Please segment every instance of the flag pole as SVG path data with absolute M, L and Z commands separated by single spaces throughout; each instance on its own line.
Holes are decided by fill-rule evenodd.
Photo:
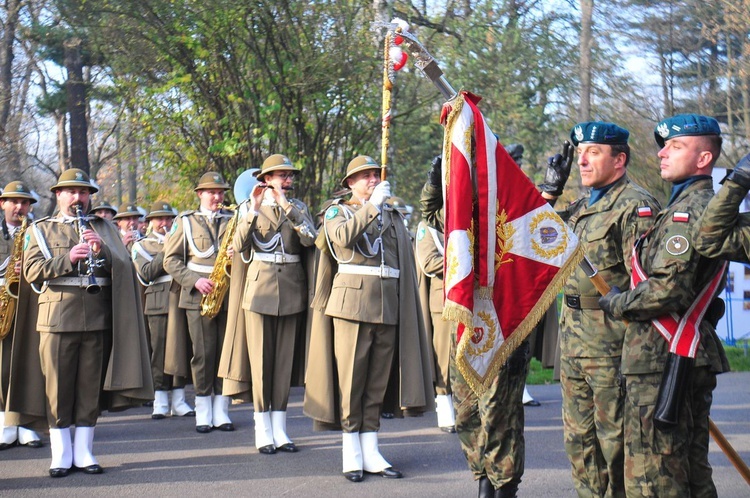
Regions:
M 384 43 L 384 55 L 382 111 L 381 155 L 381 181 L 386 181 L 388 164 L 388 154 L 390 134 L 390 124 L 392 116 L 392 91 L 395 78 L 395 72 L 393 68 L 393 64 L 390 59 L 390 50 L 393 45 L 393 34 L 388 29 Z M 400 32 L 400 28 L 396 28 L 396 32 Z

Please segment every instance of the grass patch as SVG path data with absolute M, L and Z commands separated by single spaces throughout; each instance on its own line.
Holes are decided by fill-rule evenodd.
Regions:
M 750 371 L 750 344 L 746 341 L 740 341 L 737 346 L 725 346 L 725 351 L 730 364 L 731 370 L 735 372 L 744 371 Z
M 549 368 L 546 369 L 542 367 L 541 362 L 535 358 L 532 358 L 529 368 L 529 372 L 526 383 L 529 385 L 536 385 L 557 383 L 557 381 L 553 380 L 553 369 Z

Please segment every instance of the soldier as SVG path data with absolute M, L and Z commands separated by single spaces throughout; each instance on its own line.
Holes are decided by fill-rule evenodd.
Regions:
M 190 363 L 195 390 L 196 432 L 207 433 L 214 428 L 223 431 L 234 431 L 228 412 L 230 398 L 222 395 L 222 383 L 217 374 L 226 325 L 226 313 L 225 304 L 220 304 L 222 310 L 213 318 L 202 316 L 200 310 L 202 296 L 210 294 L 216 285 L 209 277 L 212 272 L 226 229 L 232 213 L 222 209 L 225 193 L 230 187 L 218 173 L 208 172 L 203 175 L 195 189 L 200 201 L 200 209 L 180 214 L 175 221 L 165 246 L 164 268 L 180 286 L 179 308 L 184 309 L 187 317 L 188 330 L 193 347 L 192 359 Z M 226 256 L 231 258 L 231 248 Z
M 695 249 L 705 257 L 714 258 L 724 258 L 745 263 L 750 262 L 750 217 L 750 213 L 739 213 L 740 204 L 745 199 L 750 188 L 750 153 L 739 161 L 732 172 L 727 177 L 719 191 L 711 200 L 696 226 L 695 243 Z
M 113 222 L 115 216 L 117 215 L 117 209 L 107 202 L 103 200 L 96 204 L 92 207 L 90 212 L 94 215 Z
M 522 398 L 528 367 L 527 357 L 529 350 L 528 341 L 523 341 L 508 359 L 484 394 L 477 396 L 456 366 L 455 347 L 451 346 L 450 371 L 450 382 L 456 419 L 456 429 L 462 449 L 470 469 L 479 483 L 479 497 L 497 497 L 508 498 L 515 497 L 524 471 L 525 442 L 523 437 L 524 417 Z M 443 231 L 442 156 L 435 156 L 428 174 L 428 179 L 422 190 L 420 202 L 423 216 L 428 224 L 439 231 Z M 451 344 L 456 345 L 456 326 L 451 325 Z
M 335 413 L 339 408 L 343 442 L 342 451 L 344 477 L 353 482 L 363 481 L 363 471 L 389 478 L 403 477 L 381 454 L 377 445 L 381 411 L 401 413 L 399 408 L 420 411 L 431 408 L 432 392 L 428 345 L 422 342 L 423 324 L 420 316 L 411 242 L 400 214 L 384 202 L 390 195 L 390 184 L 380 180 L 380 167 L 370 156 L 358 156 L 349 163 L 342 185 L 352 190 L 352 197 L 348 202 L 336 201 L 327 209 L 317 246 L 326 250 L 319 262 L 314 309 L 325 314 L 317 313 L 313 319 L 321 322 L 312 326 L 306 382 L 305 412 L 318 422 L 337 423 Z M 400 384 L 393 391 L 401 396 L 393 408 L 383 406 L 389 380 Z M 336 392 L 340 393 L 340 400 L 336 408 Z M 325 316 L 332 322 L 332 334 L 327 321 Z M 400 353 L 393 357 L 398 343 Z
M 135 288 L 135 273 L 128 254 L 112 224 L 95 216 L 77 216 L 77 211 L 85 212 L 91 194 L 97 192 L 86 173 L 78 169 L 69 169 L 61 174 L 57 184 L 50 188 L 57 198 L 58 216 L 36 221 L 26 232 L 23 268 L 24 278 L 41 288 L 36 328 L 40 335 L 39 355 L 44 376 L 52 458 L 49 472 L 52 477 L 65 477 L 73 465 L 89 475 L 104 472 L 92 453 L 94 430 L 100 411 L 100 405 L 123 407 L 139 404 L 153 396 L 152 380 L 148 368 L 148 354 L 143 321 L 138 312 L 140 305 Z M 110 363 L 110 350 L 117 350 L 119 361 Z M 76 425 L 75 440 L 71 441 L 70 425 Z M 103 386 L 107 396 L 99 394 Z
M 255 429 L 255 444 L 261 454 L 272 454 L 277 451 L 296 452 L 297 448 L 286 434 L 286 411 L 292 379 L 292 369 L 297 350 L 296 338 L 299 322 L 305 319 L 308 294 L 303 257 L 303 249 L 314 245 L 316 233 L 313 221 L 305 204 L 297 199 L 287 198 L 293 191 L 294 178 L 299 172 L 283 154 L 273 154 L 265 160 L 257 175 L 258 181 L 251 194 L 248 213 L 240 219 L 234 239 L 235 254 L 251 250 L 244 292 L 241 297 L 244 311 L 247 342 L 251 371 Z
M 153 419 L 164 419 L 169 412 L 169 394 L 171 390 L 172 400 L 171 415 L 176 416 L 195 416 L 195 412 L 185 401 L 185 378 L 164 374 L 166 332 L 169 309 L 169 293 L 173 279 L 163 267 L 165 240 L 176 215 L 172 207 L 165 201 L 156 201 L 146 218 L 149 222 L 149 236 L 133 243 L 131 253 L 141 284 L 146 288 L 144 308 L 149 325 L 151 345 L 151 369 L 154 382 L 155 396 L 152 415 Z
M 655 140 L 661 148 L 658 154 L 662 178 L 672 183 L 672 193 L 667 206 L 657 215 L 652 229 L 641 237 L 633 253 L 633 278 L 629 291 L 621 291 L 616 287 L 599 301 L 602 309 L 615 318 L 629 321 L 624 338 L 622 368 L 627 387 L 624 412 L 625 464 L 625 485 L 628 496 L 716 496 L 708 456 L 709 435 L 708 418 L 717 375 L 728 368 L 722 347 L 710 319 L 701 319 L 715 313 L 708 307 L 723 278 L 723 261 L 703 257 L 694 250 L 693 236 L 695 225 L 713 195 L 712 170 L 721 152 L 720 127 L 715 119 L 695 114 L 684 114 L 665 119 L 655 128 Z M 662 404 L 661 399 L 672 399 L 676 404 Z M 683 328 L 677 322 L 681 319 L 689 323 Z
M 13 181 L 6 186 L 0 196 L 0 207 L 3 211 L 2 230 L 0 237 L 0 286 L 5 286 L 7 277 L 20 272 L 20 261 L 17 261 L 19 268 L 7 268 L 14 246 L 14 242 L 19 235 L 23 217 L 28 217 L 31 205 L 37 202 L 23 181 Z M 37 448 L 43 446 L 36 432 L 22 427 L 5 423 L 5 410 L 7 403 L 11 361 L 11 352 L 14 335 L 15 318 L 11 317 L 10 330 L 0 343 L 0 451 L 19 445 Z
M 117 213 L 113 218 L 114 222 L 118 226 L 122 240 L 128 250 L 131 250 L 133 243 L 141 238 L 141 233 L 138 231 L 139 221 L 142 215 L 135 204 L 130 203 L 121 205 Z
M 425 327 L 431 332 L 434 355 L 436 405 L 438 427 L 445 433 L 455 433 L 455 417 L 449 377 L 449 369 L 452 343 L 449 322 L 443 320 L 442 315 L 444 298 L 443 275 L 444 241 L 444 234 L 429 226 L 423 220 L 418 226 L 416 238 L 415 253 L 418 269 L 418 282 L 420 286 L 420 295 Z
M 561 378 L 565 448 L 572 467 L 573 481 L 579 496 L 624 496 L 623 398 L 624 394 L 620 373 L 625 324 L 604 314 L 598 304 L 599 295 L 588 277 L 579 267 L 565 283 L 561 325 Z M 636 239 L 653 225 L 653 215 L 660 210 L 658 202 L 646 191 L 628 178 L 626 169 L 630 158 L 629 131 L 612 123 L 600 122 L 586 122 L 575 125 L 570 135 L 573 146 L 566 142 L 562 154 L 550 159 L 545 183 L 541 185 L 542 195 L 553 203 L 562 192 L 569 173 L 575 146 L 583 185 L 591 190 L 558 213 L 574 230 L 589 259 L 609 284 L 626 288 L 631 278 L 630 254 Z

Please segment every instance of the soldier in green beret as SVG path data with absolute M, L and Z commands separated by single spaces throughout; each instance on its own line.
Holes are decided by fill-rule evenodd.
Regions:
M 740 213 L 740 206 L 750 190 L 750 153 L 741 159 L 727 177 L 719 191 L 711 200 L 696 226 L 695 241 L 695 247 L 698 252 L 707 257 L 714 258 L 723 258 L 744 263 L 750 263 L 750 213 Z
M 625 324 L 606 315 L 598 304 L 599 294 L 582 269 L 578 268 L 566 282 L 560 327 L 561 363 L 560 377 L 563 399 L 563 419 L 565 448 L 571 463 L 573 481 L 579 496 L 624 496 L 623 400 L 624 394 L 620 373 Z M 591 188 L 586 194 L 558 212 L 575 232 L 589 259 L 609 284 L 624 287 L 628 285 L 631 273 L 630 258 L 631 249 L 639 236 L 650 228 L 660 207 L 652 195 L 628 178 L 626 169 L 630 159 L 629 131 L 610 122 L 584 122 L 574 126 L 563 148 L 563 154 L 550 158 L 545 183 L 541 185 L 542 195 L 553 203 L 562 192 L 569 173 L 575 147 L 583 186 Z
M 683 114 L 664 119 L 655 127 L 655 141 L 661 148 L 658 153 L 661 177 L 672 183 L 672 192 L 667 207 L 658 213 L 650 231 L 639 239 L 632 257 L 633 277 L 631 285 L 620 290 L 616 287 L 599 301 L 603 310 L 615 319 L 628 321 L 624 340 L 622 366 L 627 388 L 624 413 L 625 463 L 625 483 L 628 496 L 717 496 L 708 457 L 709 436 L 708 419 L 717 375 L 727 370 L 728 366 L 721 343 L 716 334 L 715 325 L 723 310 L 723 302 L 717 313 L 711 303 L 719 291 L 724 274 L 723 261 L 702 256 L 695 250 L 694 235 L 697 221 L 713 196 L 712 171 L 721 152 L 722 140 L 718 123 L 714 118 L 693 114 Z
M 20 268 L 8 268 L 10 257 L 17 237 L 23 237 L 21 226 L 23 222 L 23 218 L 28 216 L 32 205 L 37 201 L 24 181 L 14 181 L 6 185 L 0 196 L 0 206 L 3 212 L 0 237 L 0 285 L 6 285 L 6 280 L 12 276 L 20 274 Z M 5 424 L 5 411 L 8 392 L 11 362 L 11 356 L 14 334 L 15 317 L 10 317 L 10 330 L 0 343 L 0 451 L 18 445 L 41 448 L 42 444 L 36 432 L 10 423 Z

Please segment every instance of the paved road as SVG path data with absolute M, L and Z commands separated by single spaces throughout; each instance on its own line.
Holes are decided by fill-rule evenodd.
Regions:
M 394 465 L 405 473 L 405 479 L 393 481 L 370 475 L 360 484 L 349 483 L 340 476 L 340 433 L 313 433 L 310 420 L 301 414 L 302 389 L 294 389 L 290 404 L 288 431 L 302 451 L 296 454 L 259 455 L 253 446 L 252 413 L 248 405 L 234 406 L 230 412 L 237 429 L 234 433 L 213 432 L 207 435 L 195 433 L 193 419 L 150 420 L 150 409 L 141 408 L 102 417 L 96 430 L 95 453 L 107 472 L 97 477 L 76 473 L 62 479 L 48 478 L 49 450 L 47 439 L 43 449 L 16 448 L 0 452 L 0 495 L 18 497 L 32 496 L 193 497 L 233 496 L 370 497 L 476 497 L 476 485 L 467 469 L 455 435 L 445 435 L 435 428 L 434 413 L 421 418 L 382 421 L 381 451 Z M 526 409 L 526 429 L 527 447 L 526 471 L 519 496 L 548 497 L 575 496 L 563 447 L 560 412 L 561 400 L 559 385 L 531 386 L 532 392 L 543 406 Z M 715 397 L 712 418 L 746 461 L 750 463 L 750 372 L 721 375 Z M 710 456 L 720 497 L 750 497 L 750 489 L 713 442 Z

